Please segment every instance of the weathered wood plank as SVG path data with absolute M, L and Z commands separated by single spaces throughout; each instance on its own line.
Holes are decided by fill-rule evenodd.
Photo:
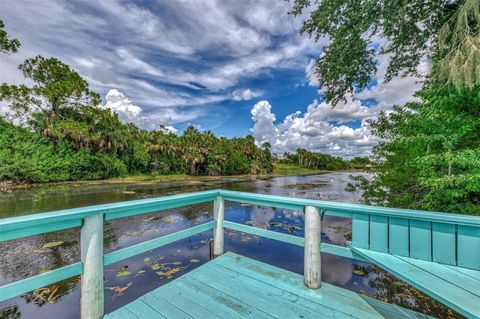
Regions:
M 225 228 L 250 234 L 279 241 L 290 244 L 303 247 L 304 245 L 304 238 L 298 236 L 272 231 L 250 226 L 228 221 L 224 221 L 224 226 Z M 361 256 L 353 254 L 349 247 L 342 246 L 329 244 L 325 243 L 321 243 L 321 247 L 320 249 L 322 253 L 327 253 L 336 255 L 348 258 L 360 260 L 364 260 Z
M 180 295 L 186 298 L 186 302 L 190 303 L 201 304 L 209 311 L 222 318 L 252 318 L 272 319 L 274 317 L 228 295 L 226 295 L 220 291 L 202 283 L 192 281 L 182 277 L 182 280 L 177 280 L 171 283 L 172 285 L 165 286 L 165 289 L 160 289 L 153 292 L 156 294 L 161 293 L 165 295 L 166 298 L 176 297 Z M 210 318 L 208 317 L 193 317 L 196 318 Z M 235 289 L 234 284 L 230 288 Z
M 4 285 L 0 287 L 0 302 L 4 301 L 35 289 L 49 285 L 65 279 L 67 279 L 77 275 L 80 275 L 82 271 L 82 262 L 78 262 L 73 264 L 66 266 L 53 270 L 42 273 L 38 275 L 14 282 Z
M 458 266 L 460 266 L 477 270 L 480 270 L 480 227 L 476 227 L 468 226 L 458 225 Z
M 356 247 L 363 248 L 369 248 L 369 223 L 370 215 L 354 213 L 352 219 L 352 245 Z
M 222 196 L 217 196 L 213 203 L 214 209 L 214 220 L 216 224 L 213 235 L 213 252 L 214 256 L 218 256 L 224 254 L 224 228 L 223 224 L 224 220 L 224 214 L 225 204 Z
M 324 318 L 352 318 L 351 314 L 344 313 L 341 309 L 333 309 L 304 298 L 300 295 L 290 293 L 275 286 L 254 279 L 227 268 L 220 268 L 215 265 L 207 264 L 206 266 L 186 275 L 187 277 L 201 282 L 249 305 L 270 314 L 279 319 L 290 318 L 316 318 L 320 312 Z M 236 289 L 232 290 L 231 283 L 235 283 Z M 212 276 L 215 276 L 215 280 L 212 280 Z M 257 297 L 262 295 L 262 299 Z
M 160 313 L 167 318 L 189 319 L 193 319 L 193 317 L 189 315 L 182 310 L 173 305 L 162 298 L 151 292 L 141 297 L 140 299 Z M 164 287 L 169 286 L 168 285 L 162 286 Z
M 391 254 L 403 256 L 409 256 L 409 220 L 404 218 L 399 218 L 391 217 L 389 221 L 389 250 Z
M 436 223 L 432 223 L 432 249 L 433 261 L 446 264 L 456 265 L 456 226 L 453 224 L 438 223 L 434 222 Z
M 209 262 L 221 267 L 229 269 L 259 281 L 273 286 L 296 295 L 299 295 L 322 306 L 334 309 L 341 309 L 342 313 L 360 314 L 362 318 L 383 318 L 374 312 L 371 306 L 366 303 L 359 295 L 351 291 L 334 286 L 327 283 L 323 282 L 320 289 L 307 289 L 304 285 L 302 276 L 286 270 L 279 268 L 251 259 L 228 252 L 220 257 Z
M 134 245 L 121 249 L 109 253 L 104 255 L 104 262 L 105 266 L 126 258 L 134 256 L 171 243 L 176 241 L 190 237 L 204 232 L 213 229 L 215 226 L 215 221 L 213 221 L 202 224 L 157 238 Z
M 130 303 L 125 306 L 129 311 L 139 318 L 160 319 L 164 319 L 168 318 L 162 315 L 151 307 L 141 299 L 139 299 L 132 302 Z
M 370 249 L 377 251 L 384 252 L 388 252 L 388 217 L 384 216 L 376 215 L 370 215 Z
M 305 240 L 304 245 L 304 284 L 309 288 L 318 289 L 321 285 L 321 256 L 320 252 L 321 234 L 321 229 L 320 212 L 317 207 L 307 206 L 305 208 L 304 226 L 305 230 L 304 236 Z
M 134 314 L 128 309 L 126 307 L 122 307 L 114 312 L 107 315 L 102 318 L 105 319 L 142 319 L 145 317 L 139 317 Z
M 242 232 L 279 241 L 299 246 L 304 246 L 304 238 L 302 237 L 291 235 L 259 228 L 228 221 L 224 221 L 224 226 L 225 228 Z
M 480 317 L 480 298 L 476 295 L 447 281 L 404 260 L 407 257 L 400 257 L 364 249 L 351 248 L 372 262 L 378 265 L 394 275 L 448 306 L 459 313 L 469 318 L 475 318 Z M 430 262 L 431 266 L 436 263 Z
M 7 231 L 0 231 L 0 242 L 25 237 L 56 231 L 77 227 L 81 226 L 82 222 L 82 219 L 74 219 L 51 223 L 48 222 L 44 224 L 36 224 L 32 226 L 25 226 L 24 228 L 14 229 Z
M 300 210 L 305 206 L 314 206 L 326 211 L 327 215 L 332 215 L 344 217 L 351 217 L 353 212 L 359 214 L 367 215 L 371 214 L 402 218 L 415 219 L 419 220 L 441 222 L 465 225 L 480 226 L 480 218 L 473 216 L 414 210 L 365 205 L 308 199 L 273 195 L 250 193 L 225 190 L 219 190 L 219 195 L 223 196 L 226 201 L 245 202 L 255 204 L 296 210 Z M 290 204 L 291 208 L 287 207 Z
M 154 291 L 153 294 L 163 299 L 189 315 L 193 318 L 200 318 L 223 319 L 219 316 L 206 307 L 204 303 L 199 303 L 196 301 L 189 299 L 185 297 L 182 290 L 170 289 L 175 285 L 171 284 L 173 285 L 166 286 L 165 289 L 159 289 Z M 184 279 L 181 280 L 184 281 Z
M 102 319 L 104 312 L 104 299 L 103 262 L 103 232 L 104 214 L 97 214 L 85 218 L 81 231 L 81 259 L 83 266 L 83 271 L 81 277 L 81 298 L 80 307 L 82 319 Z
M 410 257 L 425 260 L 432 261 L 432 237 L 431 222 L 427 221 L 417 220 L 410 220 Z
M 471 277 L 462 273 L 456 270 L 461 268 L 457 266 L 447 267 L 444 265 L 433 262 L 424 261 L 405 257 L 399 257 L 400 259 L 413 265 L 437 277 L 441 280 L 449 283 L 458 287 L 462 289 L 470 292 L 480 298 L 480 282 L 471 279 Z

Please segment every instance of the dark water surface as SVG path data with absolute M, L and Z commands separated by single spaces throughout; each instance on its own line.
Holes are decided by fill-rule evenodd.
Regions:
M 267 179 L 257 179 L 241 182 L 209 181 L 205 182 L 116 184 L 102 185 L 79 185 L 69 184 L 18 190 L 0 193 L 0 218 L 119 201 L 146 198 L 218 188 L 353 203 L 358 203 L 362 194 L 344 191 L 350 174 L 358 175 L 363 173 L 337 172 L 310 176 L 279 177 Z M 110 265 L 105 270 L 105 311 L 109 313 L 146 293 L 207 262 L 210 258 L 212 230 Z M 440 318 L 457 318 L 454 313 L 420 292 L 373 265 L 328 254 L 322 254 L 322 280 L 332 284 Z M 0 243 L 0 285 L 15 281 L 79 261 L 80 257 L 79 245 L 80 229 L 76 228 Z M 105 251 L 109 252 L 212 220 L 212 203 L 205 203 L 105 222 Z M 39 289 L 0 304 L 0 318 L 79 318 L 80 278 L 76 277 Z M 256 236 L 227 230 L 224 249 L 302 274 L 303 270 L 303 248 Z M 224 219 L 303 237 L 303 212 L 227 202 Z M 322 241 L 342 245 L 351 237 L 351 219 L 325 216 L 322 225 Z

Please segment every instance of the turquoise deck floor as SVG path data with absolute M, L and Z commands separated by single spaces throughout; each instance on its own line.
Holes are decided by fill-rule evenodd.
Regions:
M 154 290 L 125 306 L 105 316 L 108 319 L 165 318 L 285 318 L 390 318 L 396 319 L 405 318 L 431 318 L 424 315 L 354 293 L 345 289 L 324 283 L 320 289 L 316 290 L 309 289 L 304 286 L 302 276 L 228 251 L 223 255 L 180 277 Z

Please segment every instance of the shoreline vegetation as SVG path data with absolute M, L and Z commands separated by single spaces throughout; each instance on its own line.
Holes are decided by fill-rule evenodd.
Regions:
M 276 163 L 278 164 L 273 164 L 273 168 L 272 172 L 265 174 L 248 174 L 232 175 L 210 176 L 195 176 L 184 174 L 172 174 L 168 175 L 148 174 L 138 174 L 115 177 L 107 179 L 91 180 L 82 180 L 68 181 L 33 183 L 5 181 L 0 182 L 0 191 L 11 191 L 17 189 L 22 189 L 34 187 L 45 187 L 61 185 L 73 185 L 77 186 L 86 185 L 113 184 L 136 184 L 151 183 L 196 182 L 238 182 L 262 179 L 269 179 L 274 177 L 291 176 L 302 176 L 322 174 L 332 172 L 331 170 L 305 168 L 297 165 Z M 346 169 L 341 171 L 350 171 Z

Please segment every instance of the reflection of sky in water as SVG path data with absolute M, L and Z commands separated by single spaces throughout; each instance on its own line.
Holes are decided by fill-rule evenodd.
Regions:
M 173 189 L 157 188 L 153 185 L 112 185 L 102 188 L 98 185 L 77 187 L 68 193 L 65 188 L 44 190 L 21 191 L 19 197 L 11 194 L 6 198 L 0 198 L 0 202 L 15 214 L 73 207 L 123 200 L 160 196 L 174 192 L 186 192 L 216 188 L 356 203 L 361 194 L 344 192 L 350 173 L 337 173 L 300 177 L 285 177 L 237 183 L 219 184 L 198 184 Z M 195 268 L 209 260 L 211 231 L 192 237 L 110 265 L 105 270 L 105 305 L 107 313 L 118 308 L 180 275 Z M 79 260 L 79 229 L 40 235 L 10 242 L 0 243 L 0 284 L 11 282 L 71 263 Z M 105 224 L 105 251 L 112 251 L 212 220 L 212 207 L 209 203 L 171 210 L 110 221 Z M 322 281 L 356 291 L 380 297 L 405 307 L 409 305 L 417 311 L 429 308 L 438 314 L 446 311 L 428 299 L 419 301 L 405 295 L 402 287 L 390 284 L 394 279 L 364 263 L 328 254 L 322 254 Z M 43 303 L 30 294 L 0 303 L 0 318 L 7 318 L 7 312 L 22 313 L 21 318 L 79 318 L 79 294 L 78 277 L 51 287 L 52 291 L 58 286 L 52 303 Z M 227 230 L 225 234 L 225 249 L 301 274 L 303 270 L 303 248 L 260 237 Z M 303 212 L 227 202 L 225 219 L 261 228 L 297 236 L 304 236 Z M 349 219 L 324 215 L 322 222 L 322 242 L 344 245 L 351 232 L 351 224 Z M 61 240 L 62 245 L 39 252 L 44 244 Z M 174 271 L 171 279 L 159 275 Z M 123 268 L 126 276 L 117 276 Z M 133 189 L 134 193 L 124 193 Z

